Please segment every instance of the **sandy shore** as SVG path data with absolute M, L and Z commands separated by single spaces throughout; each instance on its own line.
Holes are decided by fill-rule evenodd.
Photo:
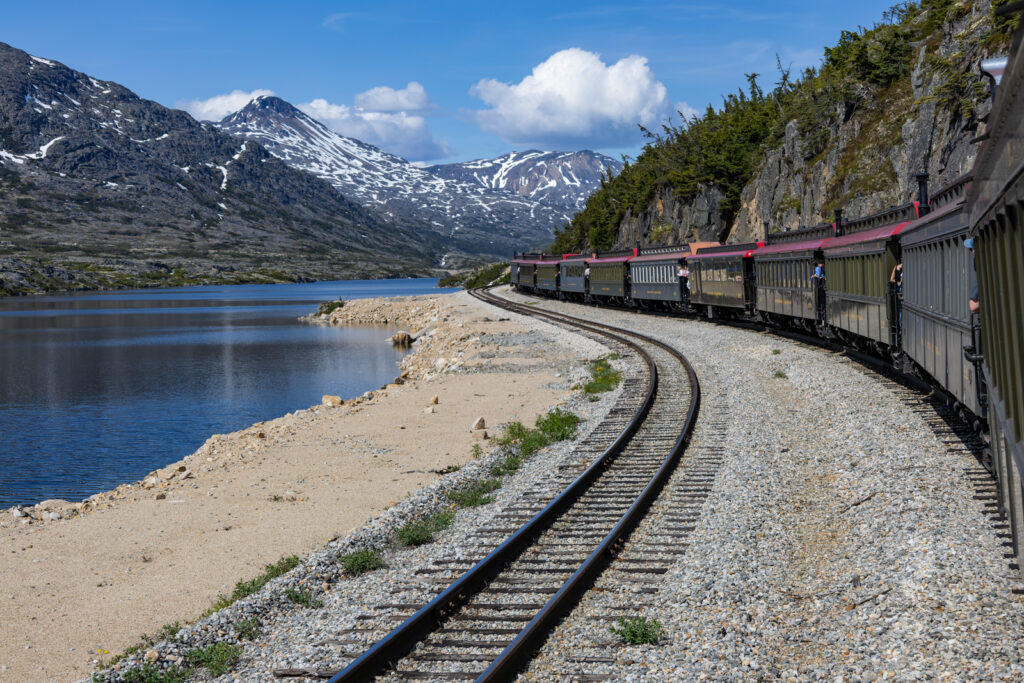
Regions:
M 489 341 L 524 332 L 523 324 L 499 318 L 500 313 L 462 294 L 354 302 L 319 322 L 325 324 L 386 323 L 424 332 L 400 367 L 401 382 L 339 406 L 318 405 L 226 435 L 215 435 L 195 453 L 136 482 L 76 504 L 56 501 L 18 511 L 0 511 L 0 622 L 0 681 L 68 681 L 89 676 L 96 658 L 109 658 L 169 622 L 195 620 L 238 580 L 254 576 L 267 564 L 289 554 L 303 555 L 362 524 L 418 488 L 435 480 L 443 468 L 467 462 L 483 433 L 469 428 L 481 416 L 490 428 L 514 419 L 529 422 L 563 398 L 567 390 L 557 378 L 558 371 L 582 360 L 574 350 L 559 346 L 541 351 Z

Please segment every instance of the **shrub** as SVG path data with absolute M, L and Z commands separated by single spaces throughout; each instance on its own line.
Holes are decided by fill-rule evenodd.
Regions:
M 567 440 L 575 437 L 580 420 L 578 416 L 568 411 L 558 408 L 536 419 L 536 427 L 553 441 Z
M 148 663 L 139 668 L 129 670 L 124 673 L 122 679 L 126 683 L 182 683 L 190 676 L 191 672 L 176 666 L 172 666 L 163 671 L 158 667 Z
M 646 644 L 656 644 L 663 637 L 663 628 L 658 620 L 641 616 L 639 617 L 618 617 L 618 627 L 613 626 L 609 628 L 611 633 L 621 638 L 625 643 L 633 645 Z
M 317 316 L 328 314 L 344 306 L 346 302 L 339 298 L 338 300 L 321 303 L 318 307 L 316 313 Z
M 357 576 L 366 572 L 380 568 L 384 566 L 383 557 L 379 551 L 372 549 L 363 549 L 341 556 L 340 562 L 345 573 L 351 576 Z

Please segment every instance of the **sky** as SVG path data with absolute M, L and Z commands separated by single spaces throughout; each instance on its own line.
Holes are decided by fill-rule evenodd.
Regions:
M 639 124 L 653 131 L 722 102 L 724 95 L 746 86 L 746 73 L 759 73 L 762 88 L 769 89 L 777 79 L 776 55 L 794 74 L 820 63 L 825 45 L 835 44 L 842 31 L 875 24 L 894 0 L 671 3 L 533 2 L 409 2 L 405 1 L 345 2 L 182 0 L 167 2 L 51 0 L 44 4 L 5 0 L 0 41 L 99 78 L 120 83 L 142 97 L 189 112 L 198 119 L 217 120 L 243 107 L 254 95 L 276 94 L 342 134 L 357 138 L 417 163 L 452 163 L 528 149 L 565 150 L 591 149 L 617 157 L 638 155 L 644 141 Z

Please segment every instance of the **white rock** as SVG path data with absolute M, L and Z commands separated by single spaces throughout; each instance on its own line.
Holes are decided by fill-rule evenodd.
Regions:
M 439 398 L 437 395 L 433 395 L 430 400 L 429 403 L 433 405 L 437 405 L 439 402 Z
M 485 429 L 486 425 L 485 419 L 482 416 L 477 418 L 475 422 L 472 424 L 471 429 L 476 430 L 480 430 Z
M 12 507 L 11 510 L 11 514 L 16 518 L 21 518 L 26 517 L 26 513 L 18 507 Z
M 323 395 L 322 400 L 322 405 L 336 407 L 341 406 L 343 402 L 340 396 L 334 395 Z

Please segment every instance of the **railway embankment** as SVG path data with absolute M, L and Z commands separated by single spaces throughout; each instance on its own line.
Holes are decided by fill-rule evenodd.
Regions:
M 429 513 L 446 500 L 443 492 L 490 465 L 485 458 L 497 428 L 513 419 L 532 425 L 535 416 L 566 403 L 586 419 L 608 409 L 610 398 L 592 404 L 571 388 L 587 373 L 587 360 L 607 352 L 602 346 L 529 319 L 498 314 L 463 294 L 349 302 L 333 324 L 385 324 L 405 326 L 419 334 L 391 384 L 358 397 L 326 397 L 324 403 L 228 434 L 214 435 L 192 455 L 135 481 L 77 503 L 58 501 L 0 512 L 0 538 L 10 551 L 0 557 L 3 592 L 0 613 L 6 636 L 0 646 L 0 681 L 60 681 L 87 677 L 95 665 L 140 644 L 142 634 L 173 634 L 176 621 L 204 640 L 233 632 L 223 613 L 195 622 L 222 595 L 230 597 L 239 581 L 259 576 L 264 566 L 293 555 L 314 557 L 283 579 L 301 590 L 348 591 L 352 586 L 338 579 L 337 554 L 357 542 L 389 537 L 409 518 Z M 184 655 L 184 644 L 171 640 L 163 646 L 144 645 L 135 657 L 164 668 Z M 236 609 L 282 609 L 296 619 L 295 604 L 281 600 L 281 588 L 274 586 Z M 472 429 L 478 418 L 484 418 L 485 429 Z
M 986 479 L 980 464 L 953 434 L 936 435 L 927 422 L 933 413 L 921 397 L 842 355 L 777 337 L 705 322 L 649 317 L 621 311 L 586 308 L 587 318 L 638 329 L 683 348 L 702 381 L 702 413 L 686 459 L 665 492 L 689 498 L 684 472 L 709 457 L 721 459 L 707 499 L 692 518 L 687 551 L 663 574 L 641 583 L 611 569 L 555 633 L 521 680 L 544 681 L 580 673 L 612 675 L 609 680 L 664 681 L 686 680 L 857 681 L 896 680 L 1022 680 L 1024 655 L 1019 636 L 1024 625 L 1024 604 L 1012 591 L 1020 586 L 1019 575 L 1008 565 L 1006 541 L 977 486 Z M 607 630 L 621 616 L 642 616 L 660 621 L 664 635 L 659 645 L 628 646 Z M 630 557 L 631 546 L 660 531 L 641 528 L 619 556 Z M 538 305 L 579 313 L 581 307 L 545 301 Z

